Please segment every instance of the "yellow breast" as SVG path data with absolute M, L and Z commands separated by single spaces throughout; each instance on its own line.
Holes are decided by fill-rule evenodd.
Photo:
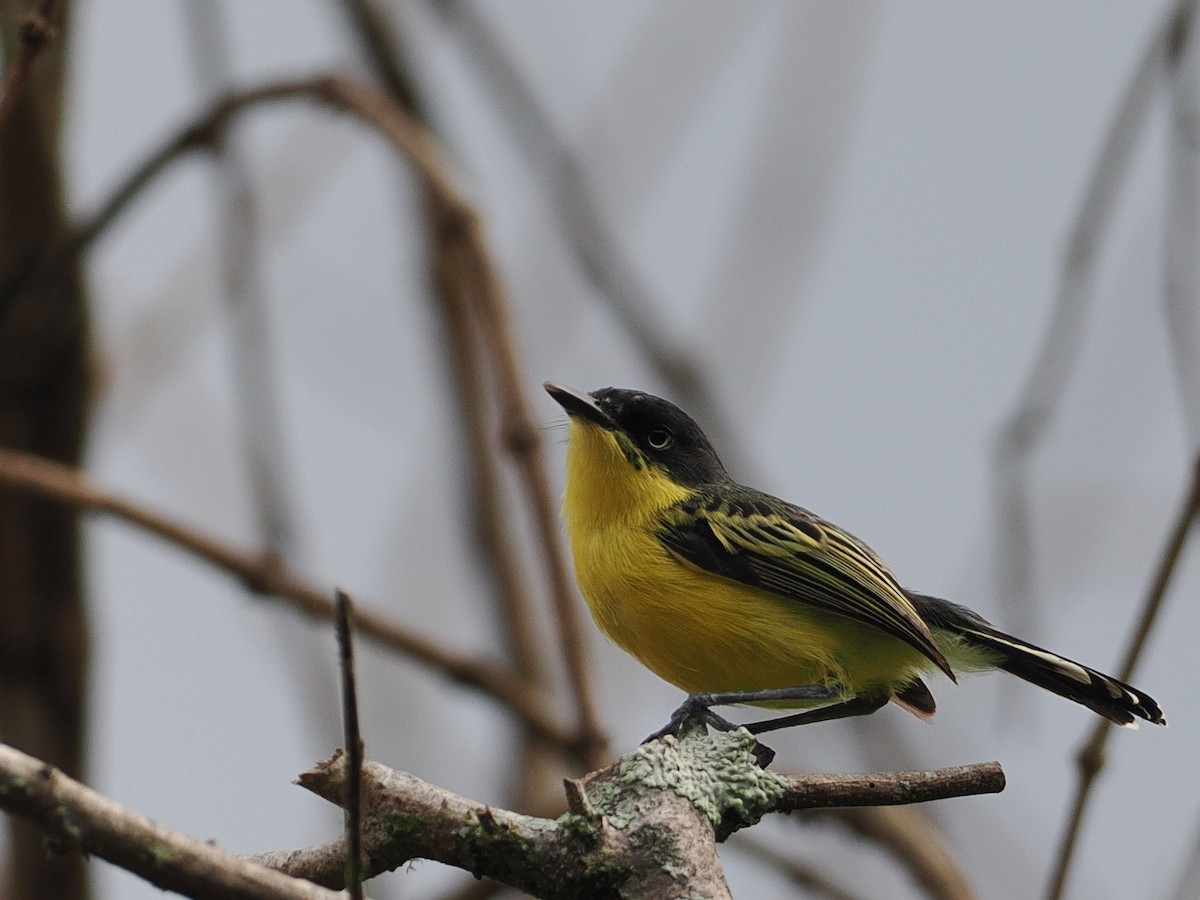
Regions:
M 821 683 L 848 692 L 902 685 L 928 663 L 918 651 L 881 631 L 698 569 L 671 554 L 656 536 L 662 511 L 688 497 L 689 491 L 653 469 L 631 467 L 610 432 L 572 419 L 568 457 L 568 475 L 564 509 L 578 582 L 598 626 L 608 637 L 664 679 L 689 692 L 744 690 Z

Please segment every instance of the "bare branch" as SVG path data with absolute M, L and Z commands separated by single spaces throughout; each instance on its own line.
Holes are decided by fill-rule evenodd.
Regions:
M 374 129 L 410 162 L 441 209 L 441 229 L 457 240 L 463 266 L 472 281 L 483 333 L 489 343 L 499 374 L 505 441 L 517 464 L 538 524 L 538 537 L 550 573 L 553 600 L 579 719 L 578 751 L 593 763 L 603 757 L 605 742 L 595 710 L 578 607 L 559 536 L 557 515 L 538 435 L 524 397 L 502 287 L 487 252 L 480 219 L 457 191 L 457 180 L 434 140 L 421 125 L 381 91 L 346 78 L 325 77 L 272 84 L 229 96 L 180 131 L 141 163 L 92 218 L 81 225 L 68 240 L 46 254 L 31 276 L 0 290 L 0 316 L 27 290 L 52 288 L 63 265 L 80 255 L 152 181 L 182 155 L 199 148 L 209 149 L 234 116 L 257 105 L 301 98 L 351 114 Z
M 538 539 L 549 575 L 560 645 L 571 684 L 578 720 L 580 748 L 589 767 L 603 763 L 607 742 L 598 720 L 580 605 L 564 554 L 557 509 L 540 440 L 523 387 L 507 303 L 495 270 L 482 250 L 485 245 L 477 218 L 464 222 L 463 232 L 472 236 L 465 241 L 477 269 L 477 289 L 468 295 L 474 297 L 482 323 L 481 333 L 490 347 L 498 372 L 505 444 L 518 466 L 535 519 Z
M 744 834 L 738 836 L 730 845 L 780 872 L 796 885 L 805 889 L 808 893 L 833 900 L 860 900 L 859 896 L 843 888 L 824 875 L 815 867 L 799 861 L 763 843 Z
M 237 549 L 119 496 L 102 491 L 77 469 L 14 450 L 0 447 L 0 485 L 50 498 L 76 508 L 98 511 L 134 525 L 194 554 L 232 575 L 254 593 L 286 601 L 293 608 L 313 619 L 332 621 L 335 608 L 327 593 L 310 585 L 275 560 Z M 486 693 L 513 711 L 530 729 L 563 747 L 574 747 L 574 739 L 549 715 L 539 695 L 528 684 L 499 665 L 473 658 L 441 646 L 378 614 L 360 610 L 356 623 L 363 636 L 428 666 L 455 681 Z
M 514 670 L 533 684 L 546 687 L 553 644 L 545 639 L 540 623 L 546 618 L 535 603 L 518 533 L 511 527 L 512 503 L 507 497 L 500 462 L 504 449 L 498 446 L 496 416 L 499 399 L 493 387 L 497 375 L 490 363 L 474 301 L 475 280 L 471 254 L 462 252 L 462 235 L 442 224 L 454 217 L 441 196 L 426 191 L 425 222 L 431 251 L 434 294 L 449 348 L 444 356 L 452 376 L 460 415 L 455 417 L 462 428 L 469 453 L 469 467 L 460 489 L 464 494 L 463 514 L 467 529 L 477 537 L 470 549 L 478 553 L 491 582 L 493 597 L 503 624 L 501 631 Z M 341 6 L 373 72 L 392 98 L 411 115 L 425 122 L 425 112 L 400 61 L 400 51 L 379 8 L 372 0 L 342 0 Z M 546 809 L 557 802 L 553 786 L 562 765 L 558 750 L 526 731 L 515 751 L 514 804 L 530 811 Z M 486 889 L 497 890 L 496 882 L 471 882 L 471 897 Z M 599 758 L 588 758 L 587 767 L 599 766 Z
M 1170 47 L 1166 69 L 1171 109 L 1164 206 L 1164 267 L 1162 300 L 1167 322 L 1167 337 L 1174 361 L 1183 416 L 1191 442 L 1200 440 L 1200 262 L 1195 251 L 1200 244 L 1200 43 L 1194 25 L 1197 1 L 1189 0 L 1177 24 Z
M 251 495 L 266 550 L 282 560 L 293 561 L 297 542 L 293 516 L 294 503 L 288 492 L 286 433 L 281 417 L 281 404 L 274 380 L 273 345 L 269 312 L 260 259 L 259 212 L 247 157 L 235 133 L 218 132 L 211 145 L 218 216 L 217 230 L 222 288 L 229 313 L 230 363 L 234 386 L 233 395 Z M 207 101 L 221 97 L 230 90 L 233 71 L 229 42 L 221 4 L 189 2 L 183 4 L 196 76 Z
M 712 381 L 690 348 L 671 338 L 658 312 L 662 307 L 608 225 L 585 165 L 554 125 L 516 63 L 473 5 L 464 3 L 438 3 L 463 46 L 463 62 L 475 67 L 478 86 L 491 95 L 495 108 L 505 113 L 501 116 L 552 203 L 555 233 L 560 234 L 580 271 L 612 313 L 645 360 L 670 388 L 676 400 L 706 424 L 706 432 L 723 448 L 726 461 L 743 456 L 740 436 L 716 396 Z
M 361 788 L 364 747 L 360 732 L 354 661 L 352 627 L 353 608 L 350 598 L 344 591 L 338 590 L 335 596 L 336 624 L 341 674 L 344 741 L 348 769 L 343 804 L 345 812 L 345 837 L 348 850 L 346 857 L 346 883 L 352 900 L 363 900 L 361 864 L 362 856 L 361 815 Z
M 1054 420 L 1078 352 L 1091 295 L 1095 254 L 1111 219 L 1113 206 L 1126 175 L 1136 141 L 1143 131 L 1170 38 L 1183 4 L 1192 0 L 1180 0 L 1155 33 L 1123 95 L 1107 131 L 1066 244 L 1052 316 L 1013 412 L 1001 426 L 994 452 L 994 478 L 999 594 L 1015 606 L 1014 628 L 1032 616 L 1033 592 L 1030 580 L 1034 550 L 1030 520 L 1030 463 L 1034 452 Z
M 1141 614 L 1122 663 L 1118 679 L 1129 682 L 1160 610 L 1192 527 L 1200 513 L 1200 452 L 1194 462 L 1188 492 L 1165 544 L 1144 601 Z M 1061 839 L 1055 865 L 1046 897 L 1056 900 L 1063 895 L 1069 870 L 1093 786 L 1105 762 L 1105 751 L 1112 729 L 1110 721 L 1099 719 L 1077 756 L 1077 785 L 1069 819 Z
M 60 18 L 61 0 L 37 0 L 23 19 L 19 27 L 19 44 L 9 64 L 0 93 L 0 135 L 4 132 L 12 113 L 24 91 L 34 60 L 43 48 L 57 36 L 57 24 Z
M 218 900 L 333 900 L 341 895 L 230 854 L 208 843 L 188 838 L 122 807 L 45 763 L 0 743 L 0 808 L 24 817 L 46 831 L 58 852 L 76 851 L 96 855 L 134 873 L 161 888 L 194 897 Z
M 842 824 L 863 839 L 873 842 L 891 856 L 924 890 L 932 900 L 975 900 L 976 894 L 956 860 L 942 833 L 914 808 L 897 806 L 884 807 L 863 807 L 823 810 L 818 815 Z

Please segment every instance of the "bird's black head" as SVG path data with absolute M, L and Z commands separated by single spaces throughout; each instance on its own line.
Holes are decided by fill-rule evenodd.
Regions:
M 669 401 L 641 391 L 610 387 L 597 390 L 585 395 L 547 382 L 546 389 L 568 413 L 624 435 L 633 449 L 649 464 L 661 467 L 678 483 L 687 486 L 723 482 L 731 480 L 710 442 L 698 425 L 688 414 Z M 630 459 L 631 464 L 638 464 L 640 460 Z

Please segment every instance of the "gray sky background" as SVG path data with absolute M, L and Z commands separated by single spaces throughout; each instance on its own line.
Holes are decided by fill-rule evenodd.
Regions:
M 964 602 L 1028 639 L 1113 671 L 1182 492 L 1196 434 L 1196 371 L 1176 372 L 1162 298 L 1168 113 L 1160 84 L 1101 249 L 1079 350 L 1059 412 L 1032 461 L 1033 609 L 1015 607 L 1002 592 L 994 499 L 996 439 L 1021 394 L 1051 311 L 1070 228 L 1117 103 L 1168 6 L 1164 3 L 515 4 L 385 4 L 416 62 L 442 136 L 485 220 L 513 302 L 528 388 L 547 427 L 562 417 L 536 387 L 546 378 L 589 389 L 612 384 L 670 393 L 570 253 L 545 151 L 523 135 L 469 35 L 488 34 L 512 61 L 599 200 L 603 227 L 649 298 L 640 313 L 657 335 L 699 359 L 717 400 L 732 472 L 849 527 L 883 553 L 906 584 Z M 497 625 L 462 528 L 459 433 L 427 292 L 417 198 L 406 170 L 351 123 L 292 106 L 255 115 L 236 135 L 253 181 L 284 441 L 276 458 L 295 505 L 299 566 L 457 647 L 495 649 Z M 239 851 L 297 847 L 329 838 L 341 817 L 289 782 L 340 743 L 332 695 L 333 636 L 299 623 L 198 564 L 115 523 L 93 523 L 87 533 L 97 641 L 92 783 L 115 799 L 187 833 Z M 230 332 L 217 265 L 221 221 L 207 161 L 181 164 L 90 257 L 100 387 L 88 464 L 99 481 L 249 547 L 259 540 L 236 420 Z M 1093 722 L 1088 711 L 997 676 L 933 685 L 941 711 L 931 727 L 887 709 L 870 721 L 777 735 L 780 767 L 851 771 L 1001 760 L 1010 785 L 999 797 L 949 801 L 931 807 L 984 898 L 1035 896 L 1042 888 L 1074 781 L 1073 754 Z M 1190 550 L 1134 682 L 1161 701 L 1172 727 L 1115 735 L 1075 869 L 1072 897 L 1170 897 L 1200 829 L 1193 766 L 1200 740 L 1193 672 L 1200 556 Z M 67 146 L 72 207 L 90 211 L 123 173 L 204 103 L 184 4 L 98 0 L 77 6 Z M 485 703 L 413 666 L 367 651 L 360 680 L 370 755 L 479 800 L 501 801 L 508 721 Z M 230 43 L 229 84 L 362 67 L 334 3 L 220 3 Z M 604 641 L 588 624 L 614 748 L 625 749 L 663 722 L 679 695 Z M 777 821 L 759 829 L 767 841 L 826 866 L 864 896 L 920 896 L 877 851 L 837 833 Z M 373 896 L 431 896 L 459 881 L 433 863 L 374 886 Z M 731 845 L 724 853 L 736 896 L 787 896 L 786 884 L 758 873 Z M 104 897 L 158 897 L 158 892 L 105 868 Z M 562 428 L 544 432 L 556 478 L 562 478 Z

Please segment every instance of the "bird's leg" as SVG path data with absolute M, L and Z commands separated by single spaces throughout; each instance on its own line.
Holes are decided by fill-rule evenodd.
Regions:
M 749 691 L 736 691 L 689 694 L 683 704 L 673 712 L 667 725 L 647 737 L 643 743 L 647 743 L 668 734 L 677 735 L 684 722 L 697 718 L 719 731 L 734 731 L 738 726 L 712 711 L 712 707 L 749 703 L 834 700 L 838 695 L 825 685 L 807 685 Z
M 731 731 L 738 727 L 709 708 L 716 704 L 705 702 L 713 695 L 701 694 L 689 694 L 685 701 L 673 712 L 668 723 L 644 739 L 642 743 L 649 743 L 668 734 L 678 736 L 685 723 L 697 718 L 719 731 Z
M 796 726 L 851 717 L 867 715 L 875 712 L 888 702 L 888 697 L 883 695 L 862 695 L 828 706 L 799 713 L 753 723 L 742 726 L 755 735 L 770 731 Z

